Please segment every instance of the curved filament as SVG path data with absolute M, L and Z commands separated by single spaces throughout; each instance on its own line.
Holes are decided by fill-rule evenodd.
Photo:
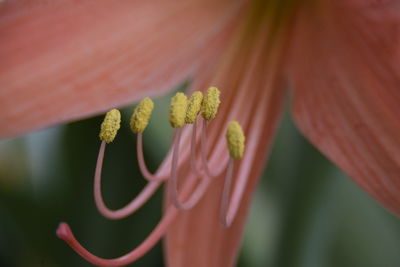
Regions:
M 134 198 L 131 202 L 124 207 L 120 209 L 114 210 L 109 209 L 105 204 L 102 197 L 101 188 L 101 175 L 106 143 L 103 141 L 101 144 L 97 161 L 95 174 L 94 185 L 94 193 L 95 203 L 98 210 L 103 216 L 109 219 L 120 219 L 128 216 L 134 212 L 142 206 L 154 193 L 158 188 L 161 182 L 152 182 L 148 183 L 138 196 Z
M 138 133 L 137 136 L 137 155 L 139 166 L 140 169 L 142 174 L 145 178 L 146 180 L 154 182 L 158 182 L 163 181 L 168 179 L 169 177 L 166 175 L 151 174 L 148 169 L 144 159 L 143 148 L 143 140 L 142 142 L 143 137 L 142 133 Z M 172 144 L 174 144 L 175 140 L 173 135 Z
M 94 265 L 111 267 L 124 266 L 135 261 L 147 253 L 162 237 L 166 232 L 170 224 L 177 215 L 178 211 L 173 205 L 170 205 L 162 219 L 146 239 L 137 247 L 130 252 L 120 257 L 109 259 L 99 257 L 93 254 L 84 248 L 74 236 L 68 224 L 61 222 L 56 232 L 58 237 L 64 240 L 72 249 L 86 260 Z M 195 185 L 195 179 L 187 179 L 184 183 L 181 195 L 187 197 Z

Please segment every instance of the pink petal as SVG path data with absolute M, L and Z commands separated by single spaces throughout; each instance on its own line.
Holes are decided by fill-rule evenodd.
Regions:
M 235 119 L 241 123 L 247 138 L 245 157 L 237 165 L 235 171 L 235 180 L 241 175 L 249 176 L 249 181 L 244 190 L 244 195 L 236 219 L 230 228 L 224 228 L 219 219 L 224 174 L 216 178 L 203 198 L 192 210 L 181 212 L 171 226 L 166 239 L 166 255 L 168 266 L 179 267 L 189 266 L 194 267 L 218 267 L 233 266 L 236 262 L 244 225 L 253 192 L 263 169 L 269 147 L 282 111 L 283 102 L 286 92 L 279 76 L 281 69 L 281 50 L 271 52 L 269 45 L 262 42 L 269 35 L 262 29 L 257 41 L 255 37 L 246 38 L 246 45 L 234 43 L 227 52 L 227 59 L 222 61 L 222 65 L 217 69 L 216 78 L 211 84 L 221 88 L 222 105 L 216 119 L 209 124 L 209 138 L 213 146 L 209 154 L 211 167 L 216 169 L 224 162 L 227 157 L 225 134 L 226 127 L 229 121 Z M 191 166 L 187 161 L 182 164 L 180 175 L 182 180 L 194 178 L 186 166 Z M 274 48 L 284 48 L 278 44 Z
M 328 1 L 323 5 L 308 9 L 304 8 L 298 13 L 293 44 L 291 71 L 294 89 L 294 116 L 300 129 L 318 148 L 341 168 L 363 188 L 393 212 L 400 214 L 400 81 L 400 51 L 399 47 L 400 5 L 394 1 Z
M 99 0 L 95 1 L 47 0 L 11 0 L 0 3 L 0 104 L 2 111 L 0 118 L 1 127 L 0 132 L 1 137 L 11 136 L 59 122 L 80 118 L 102 112 L 112 107 L 129 104 L 144 96 L 159 94 L 177 85 L 194 72 L 200 64 L 218 54 L 225 45 L 228 29 L 234 19 L 238 6 L 228 5 L 229 1 L 193 0 L 169 1 L 165 0 L 143 1 L 124 0 L 118 1 Z

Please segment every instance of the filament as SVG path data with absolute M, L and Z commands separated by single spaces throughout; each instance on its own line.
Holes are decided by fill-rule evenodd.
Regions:
M 211 171 L 208 165 L 207 156 L 207 126 L 208 122 L 204 119 L 203 120 L 203 124 L 201 136 L 201 159 L 202 165 L 207 176 L 213 178 L 218 177 L 221 172 L 226 169 L 229 161 L 229 156 L 226 161 L 226 162 L 222 164 L 218 167 Z
M 234 165 L 234 159 L 230 158 L 227 169 L 226 174 L 223 190 L 223 192 L 221 204 L 221 222 L 225 227 L 229 227 L 232 223 L 236 214 L 238 208 L 240 204 L 235 202 L 236 206 L 231 205 L 230 197 L 230 193 L 232 185 Z M 236 190 L 237 186 L 235 186 Z
M 111 219 L 120 219 L 128 216 L 133 213 L 148 201 L 148 200 L 160 186 L 160 182 L 152 182 L 148 183 L 138 196 L 134 198 L 131 202 L 124 207 L 120 209 L 114 210 L 109 209 L 105 204 L 102 197 L 101 188 L 101 175 L 106 143 L 105 141 L 102 141 L 101 144 L 97 161 L 95 173 L 94 186 L 94 193 L 95 203 L 98 210 L 104 217 Z
M 130 252 L 122 256 L 111 259 L 107 259 L 96 256 L 84 248 L 74 236 L 71 230 L 67 223 L 60 223 L 60 224 L 56 232 L 58 237 L 64 240 L 72 249 L 86 260 L 94 265 L 112 267 L 123 266 L 135 261 L 147 253 L 162 237 L 166 232 L 178 213 L 178 210 L 172 205 L 170 205 L 165 214 L 161 220 L 147 238 L 137 247 Z M 189 179 L 183 184 L 182 195 L 183 197 L 187 197 L 195 184 L 195 179 Z
M 177 185 L 178 181 L 177 180 L 177 166 L 179 159 L 179 150 L 181 135 L 181 130 L 179 129 L 176 133 L 176 143 L 174 144 L 172 160 L 171 168 L 170 187 L 170 192 L 172 201 L 176 208 L 182 210 L 186 210 L 190 209 L 196 205 L 206 191 L 210 183 L 210 179 L 203 179 L 200 183 L 194 190 L 189 199 L 182 203 L 179 199 Z
M 140 170 L 142 174 L 145 178 L 146 180 L 156 182 L 164 181 L 168 179 L 168 175 L 162 175 L 154 174 L 150 173 L 145 162 L 143 150 L 143 140 L 142 142 L 143 137 L 142 133 L 138 133 L 137 136 L 137 156 Z M 172 145 L 175 141 L 176 140 L 172 140 Z
M 193 171 L 197 178 L 202 176 L 199 172 L 199 170 L 196 163 L 196 147 L 197 129 L 197 119 L 196 119 L 193 124 L 192 127 L 192 131 L 191 146 L 190 151 L 191 149 L 190 162 L 192 171 Z

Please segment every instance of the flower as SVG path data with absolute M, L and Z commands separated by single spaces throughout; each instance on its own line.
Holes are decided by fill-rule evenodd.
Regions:
M 96 114 L 112 107 L 121 106 L 146 96 L 161 94 L 187 77 L 193 77 L 192 88 L 204 88 L 214 84 L 221 89 L 222 105 L 208 136 L 212 151 L 218 156 L 223 149 L 225 121 L 236 119 L 242 124 L 247 138 L 247 152 L 237 167 L 236 176 L 250 178 L 241 188 L 243 192 L 237 216 L 232 225 L 226 230 L 219 222 L 221 191 L 224 179 L 216 179 L 198 204 L 189 211 L 180 212 L 169 227 L 166 239 L 167 261 L 171 266 L 230 266 L 234 264 L 250 199 L 266 159 L 289 88 L 292 93 L 293 116 L 299 128 L 308 139 L 370 194 L 393 212 L 400 214 L 400 165 L 399 72 L 398 28 L 399 24 L 399 9 L 394 1 L 355 0 L 287 1 L 255 1 L 244 2 L 196 0 L 182 1 L 79 1 L 21 1 L 0 2 L 0 86 L 0 102 L 3 109 L 1 117 L 1 136 L 7 137 L 49 125 Z M 215 156 L 210 158 L 210 169 L 218 168 L 219 164 Z M 190 177 L 185 169 L 178 169 L 179 177 Z M 184 135 L 182 143 L 188 142 Z

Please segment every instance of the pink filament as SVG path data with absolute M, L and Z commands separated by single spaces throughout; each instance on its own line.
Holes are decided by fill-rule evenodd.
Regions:
M 167 230 L 169 225 L 174 219 L 178 212 L 174 206 L 170 206 L 167 210 L 164 216 L 153 231 L 150 234 L 139 246 L 128 253 L 120 257 L 112 259 L 107 259 L 101 258 L 91 253 L 82 246 L 75 238 L 68 224 L 61 222 L 56 232 L 58 237 L 64 240 L 72 249 L 86 260 L 91 263 L 98 266 L 110 266 L 108 267 L 122 266 L 126 265 L 138 259 L 144 255 L 160 240 Z M 195 179 L 189 179 L 183 184 L 182 196 L 187 197 L 192 190 L 195 184 Z M 102 162 L 102 158 L 101 154 L 104 154 L 104 150 L 105 144 L 102 144 L 99 155 Z
M 106 259 L 95 256 L 84 248 L 75 238 L 69 226 L 65 223 L 61 223 L 57 230 L 57 235 L 71 246 L 71 248 L 92 264 L 103 266 L 120 266 L 128 264 L 136 260 L 146 254 L 160 239 L 165 233 L 169 225 L 173 220 L 178 212 L 177 209 L 189 209 L 196 205 L 206 191 L 213 179 L 202 179 L 195 188 L 196 179 L 188 179 L 185 180 L 181 194 L 178 194 L 177 185 L 177 171 L 179 159 L 179 149 L 181 138 L 181 130 L 177 130 L 172 153 L 170 194 L 174 206 L 170 206 L 162 219 L 150 235 L 136 248 L 130 252 L 120 257 L 112 259 Z M 215 177 L 226 168 L 226 175 L 221 205 L 221 220 L 225 227 L 229 227 L 232 223 L 239 207 L 242 193 L 241 191 L 246 187 L 247 179 L 247 175 L 239 174 L 230 199 L 230 194 L 233 181 L 234 160 L 229 158 L 225 164 L 219 165 L 217 170 L 214 168 L 212 173 L 210 172 L 207 160 L 207 145 L 206 141 L 207 121 L 203 120 L 203 127 L 201 135 L 201 169 L 197 168 L 196 163 L 196 121 L 193 126 L 193 130 L 191 142 L 191 166 L 195 176 L 202 176 L 208 178 Z M 106 217 L 113 219 L 122 218 L 129 215 L 144 204 L 150 197 L 158 187 L 162 181 L 168 179 L 167 175 L 160 176 L 151 174 L 148 170 L 144 160 L 142 142 L 142 135 L 138 135 L 138 157 L 140 169 L 145 177 L 151 181 L 139 195 L 138 197 L 125 207 L 119 210 L 110 210 L 105 206 L 101 196 L 101 171 L 105 149 L 105 143 L 102 142 L 97 162 L 95 180 L 95 196 L 96 204 L 100 212 Z M 190 196 L 184 203 L 181 202 L 178 195 L 186 199 Z M 189 178 L 195 178 L 191 176 Z
M 139 246 L 123 256 L 112 259 L 107 259 L 101 258 L 93 254 L 84 248 L 74 236 L 68 224 L 61 222 L 56 232 L 58 237 L 62 239 L 77 253 L 90 263 L 100 266 L 122 266 L 130 263 L 138 259 L 144 255 L 160 240 L 167 230 L 169 225 L 177 215 L 177 210 L 174 206 L 170 206 L 162 219 L 150 234 Z M 119 210 L 109 210 L 105 205 L 102 199 L 101 192 L 101 174 L 106 144 L 105 142 L 102 142 L 100 148 L 96 167 L 94 188 L 96 205 L 100 212 L 106 217 L 112 219 L 122 218 L 129 215 L 145 203 L 158 187 L 161 182 L 150 182 L 140 194 L 127 206 Z M 190 192 L 193 191 L 189 199 L 185 203 L 181 203 L 178 198 L 177 185 L 177 167 L 179 159 L 179 148 L 182 130 L 178 129 L 176 133 L 173 151 L 173 157 L 171 165 L 171 178 L 172 198 L 174 205 L 181 209 L 189 209 L 197 203 L 204 194 L 211 180 L 209 179 L 203 179 L 197 187 L 193 189 L 195 183 L 195 179 L 187 179 L 184 184 L 181 196 L 187 198 Z
M 190 209 L 197 204 L 206 191 L 210 183 L 210 179 L 203 179 L 200 183 L 194 190 L 189 199 L 185 202 L 181 202 L 179 199 L 177 185 L 178 181 L 177 180 L 177 166 L 179 158 L 179 149 L 182 129 L 178 129 L 176 133 L 176 142 L 174 146 L 172 160 L 171 168 L 170 189 L 171 198 L 173 203 L 176 208 L 182 210 L 186 210 Z
M 148 183 L 138 196 L 134 198 L 131 202 L 124 207 L 120 209 L 116 210 L 110 210 L 105 204 L 102 197 L 101 188 L 101 175 L 103 162 L 106 143 L 103 141 L 101 144 L 97 161 L 95 174 L 94 189 L 95 204 L 100 213 L 105 217 L 111 219 L 120 219 L 128 216 L 134 212 L 138 209 L 150 198 L 160 185 L 160 182 L 152 182 Z
M 163 181 L 168 179 L 168 175 L 162 175 L 152 174 L 149 172 L 144 159 L 143 148 L 143 144 L 142 140 L 143 138 L 142 133 L 138 133 L 137 136 L 137 156 L 140 169 L 143 176 L 149 181 L 158 182 Z M 173 135 L 172 145 L 175 141 Z
M 203 124 L 201 136 L 201 157 L 202 165 L 207 176 L 213 178 L 218 177 L 221 172 L 225 169 L 226 169 L 229 159 L 229 157 L 226 163 L 220 165 L 220 167 L 215 169 L 216 170 L 212 171 L 209 168 L 207 158 L 207 123 L 208 125 L 207 120 L 203 119 Z
M 233 207 L 230 203 L 229 198 L 230 200 L 230 193 L 232 185 L 234 165 L 234 159 L 230 158 L 227 169 L 224 186 L 221 204 L 221 222 L 225 227 L 229 227 L 232 223 L 239 205 L 236 206 L 238 207 Z
M 198 170 L 196 163 L 196 147 L 197 127 L 197 117 L 192 127 L 193 131 L 192 129 L 191 147 L 191 151 L 190 160 L 191 168 L 196 176 L 196 177 L 200 177 L 201 176 Z

